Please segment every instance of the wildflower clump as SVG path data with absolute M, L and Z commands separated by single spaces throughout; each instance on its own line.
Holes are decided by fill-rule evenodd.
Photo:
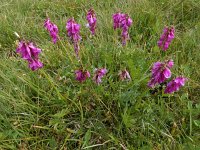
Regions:
M 39 59 L 39 54 L 41 53 L 41 49 L 37 48 L 32 42 L 21 41 L 16 51 L 16 52 L 20 54 L 23 59 L 28 61 L 29 66 L 32 70 L 36 70 L 43 67 L 42 63 Z M 170 69 L 172 68 L 174 64 L 173 60 L 168 60 L 164 62 L 158 61 L 154 63 L 151 72 L 151 78 L 147 85 L 152 88 L 164 82 L 171 77 L 171 73 L 172 74 Z M 124 46 L 130 38 L 129 35 L 129 29 L 133 22 L 129 15 L 122 13 L 118 12 L 112 15 L 113 22 L 113 26 L 114 30 L 121 29 L 121 37 L 122 45 Z M 79 60 L 78 63 L 82 64 L 81 60 L 79 56 L 79 43 L 81 39 L 80 32 L 80 24 L 76 23 L 73 17 L 67 20 L 66 26 L 67 34 L 74 46 L 75 53 Z M 166 51 L 174 38 L 175 38 L 175 31 L 174 27 L 165 27 L 161 36 L 157 44 L 164 51 Z M 183 87 L 187 79 L 183 77 L 178 77 L 168 83 L 165 90 L 165 93 L 172 93 L 179 90 L 182 85 Z M 47 18 L 44 23 L 45 29 L 49 31 L 50 35 L 52 38 L 52 42 L 55 44 L 59 38 L 58 35 L 58 27 Z M 93 9 L 89 9 L 87 13 L 86 18 L 91 34 L 94 35 L 96 30 L 97 18 L 95 13 Z M 90 72 L 81 68 L 75 71 L 75 79 L 81 83 L 85 81 L 88 78 L 90 78 Z M 102 81 L 102 79 L 106 74 L 108 69 L 104 68 L 96 69 L 93 78 L 92 78 L 95 83 L 99 85 Z M 119 80 L 123 81 L 125 80 L 130 81 L 131 77 L 128 71 L 125 69 L 119 72 L 118 77 L 119 75 Z M 18 34 L 17 33 L 17 37 L 20 38 Z M 71 59 L 72 63 L 74 61 Z
M 29 67 L 29 68 L 33 70 L 33 71 L 43 67 L 42 61 L 41 63 L 39 59 L 39 54 L 41 53 L 41 49 L 37 48 L 32 42 L 28 42 L 22 41 L 20 43 L 19 41 L 18 49 L 17 47 L 16 52 L 20 54 L 23 59 L 28 61 Z

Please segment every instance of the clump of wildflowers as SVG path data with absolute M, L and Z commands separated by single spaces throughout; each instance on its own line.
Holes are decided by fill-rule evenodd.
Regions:
M 179 90 L 180 88 L 180 87 L 184 86 L 186 81 L 187 81 L 187 78 L 182 77 L 178 77 L 174 79 L 168 83 L 166 89 L 165 88 L 165 93 L 169 93 L 170 94 Z
M 49 18 L 47 18 L 44 23 L 44 27 L 47 28 L 45 29 L 49 31 L 50 35 L 52 38 L 52 42 L 55 44 L 57 42 L 58 38 L 58 27 L 54 24 L 51 22 Z
M 83 71 L 82 69 L 77 70 L 75 71 L 76 79 L 77 80 L 80 82 L 82 82 L 86 80 L 86 79 L 90 77 L 90 75 L 89 71 L 85 70 L 87 71 Z
M 73 43 L 75 52 L 78 57 L 79 50 L 79 46 L 78 42 L 81 40 L 80 31 L 80 25 L 76 23 L 74 19 L 72 18 L 68 20 L 66 26 L 67 31 L 68 35 Z
M 152 68 L 152 69 L 151 73 L 152 71 L 151 79 L 148 83 L 148 86 L 152 88 L 156 86 L 157 84 L 161 84 L 162 83 L 167 79 L 171 77 L 171 73 L 170 68 L 172 68 L 174 64 L 173 60 L 170 60 L 163 63 L 164 62 L 158 62 L 154 63 L 153 67 Z
M 120 80 L 124 81 L 124 80 L 128 79 L 126 80 L 131 80 L 131 78 L 129 73 L 126 69 L 124 70 L 123 70 L 119 72 L 119 76 Z
M 102 82 L 101 78 L 107 73 L 107 69 L 103 68 L 99 69 L 95 69 L 95 73 L 93 79 L 94 82 L 98 84 L 100 84 Z
M 89 28 L 93 36 L 95 34 L 96 24 L 97 20 L 96 15 L 93 9 L 90 9 L 87 14 L 86 19 L 87 19 Z
M 175 36 L 174 33 L 175 35 L 175 31 L 174 27 L 165 27 L 161 36 L 158 42 L 158 46 L 164 51 L 165 51 L 169 48 L 169 44 L 170 45 L 172 40 L 173 40 Z
M 31 42 L 28 42 L 22 41 L 20 42 L 19 43 L 18 48 L 16 50 L 17 53 L 21 54 L 21 57 L 25 60 L 27 60 L 29 64 L 29 68 L 33 70 L 33 71 L 43 67 L 42 61 L 41 63 L 39 59 L 39 54 L 41 53 L 41 49 L 38 48 L 34 46 L 35 45 Z
M 129 14 L 117 13 L 113 15 L 113 26 L 115 30 L 118 28 L 120 28 L 122 30 L 121 37 L 122 41 L 122 45 L 126 45 L 126 42 L 129 38 L 129 34 L 128 32 L 129 28 L 132 24 L 132 19 L 127 15 Z

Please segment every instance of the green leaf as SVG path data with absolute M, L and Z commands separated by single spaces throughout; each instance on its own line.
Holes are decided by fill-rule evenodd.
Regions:
M 200 120 L 194 120 L 194 124 L 198 127 L 200 127 Z
M 88 146 L 89 142 L 89 141 L 91 138 L 91 129 L 89 129 L 86 133 L 84 137 L 84 142 L 83 147 Z

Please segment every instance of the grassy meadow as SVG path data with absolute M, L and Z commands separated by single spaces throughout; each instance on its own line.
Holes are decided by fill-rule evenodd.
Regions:
M 146 150 L 200 150 L 200 0 L 194 0 L 77 0 L 0 0 L 0 128 L 0 149 L 39 150 L 74 150 L 78 149 L 95 150 L 133 150 L 137 149 Z M 172 95 L 163 94 L 163 88 L 152 92 L 147 86 L 150 76 L 152 64 L 157 61 L 163 61 L 171 57 L 174 61 L 172 78 L 181 75 L 188 78 L 186 85 Z M 66 21 L 72 17 L 81 25 L 80 55 L 82 64 L 91 74 L 91 78 L 82 83 L 75 80 L 74 71 L 80 67 L 80 63 L 74 54 L 73 46 L 69 41 L 66 31 Z M 19 41 L 14 32 L 18 33 L 22 39 L 33 41 L 42 51 L 40 58 L 45 66 L 37 71 L 31 71 L 26 63 L 16 52 L 16 48 Z M 120 32 L 113 30 L 112 14 L 118 11 L 129 14 L 133 21 L 129 31 L 130 39 L 125 47 L 121 46 Z M 175 38 L 167 51 L 163 52 L 158 48 L 157 43 L 164 27 L 171 25 L 175 26 Z M 43 26 L 47 14 L 58 27 L 61 41 L 54 45 L 48 33 Z M 91 7 L 95 10 L 97 17 L 97 24 L 96 35 L 92 37 L 89 30 L 86 26 L 86 13 Z M 108 72 L 100 85 L 96 85 L 92 80 L 94 68 L 106 67 Z M 118 72 L 125 68 L 129 71 L 132 79 L 128 82 L 119 80 Z

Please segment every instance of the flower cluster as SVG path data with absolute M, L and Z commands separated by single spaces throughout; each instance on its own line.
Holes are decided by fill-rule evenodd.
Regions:
M 156 86 L 157 84 L 161 84 L 162 83 L 167 79 L 171 77 L 171 73 L 170 68 L 172 68 L 174 64 L 173 61 L 174 60 L 170 60 L 163 63 L 164 62 L 158 62 L 154 63 L 153 67 L 152 68 L 152 72 L 151 70 L 152 74 L 151 79 L 148 84 L 148 86 L 152 88 Z
M 74 19 L 72 18 L 68 20 L 66 26 L 67 31 L 68 35 L 73 43 L 74 45 L 74 49 L 77 56 L 78 56 L 79 52 L 79 46 L 78 42 L 81 40 L 80 31 L 80 25 L 76 23 Z
M 173 60 L 170 60 L 163 63 L 164 62 L 158 62 L 154 63 L 153 67 L 152 68 L 152 74 L 151 79 L 148 84 L 149 87 L 154 88 L 157 84 L 161 84 L 162 83 L 168 79 L 171 78 L 171 73 L 170 68 L 172 68 L 174 64 Z M 167 93 L 171 94 L 172 93 L 178 91 L 181 86 L 184 86 L 185 82 L 188 79 L 183 77 L 182 77 L 178 77 L 168 83 L 166 88 L 164 92 Z
M 80 82 L 82 82 L 86 80 L 86 79 L 90 77 L 90 75 L 89 71 L 84 71 L 81 69 L 75 71 L 76 79 L 77 80 Z
M 178 77 L 168 83 L 166 89 L 165 88 L 165 93 L 169 93 L 170 94 L 179 90 L 180 88 L 181 87 L 185 85 L 185 81 L 187 81 L 187 78 L 182 77 Z
M 34 46 L 35 45 L 31 42 L 28 42 L 23 41 L 19 42 L 18 48 L 16 50 L 17 53 L 21 54 L 21 57 L 25 60 L 27 60 L 29 64 L 29 68 L 33 70 L 33 71 L 43 67 L 42 61 L 41 63 L 39 60 L 39 56 L 37 56 L 41 53 L 41 49 L 38 48 Z
M 163 31 L 163 33 L 160 38 L 158 42 L 158 46 L 164 51 L 166 51 L 168 48 L 172 40 L 174 39 L 175 35 L 174 36 L 175 31 L 174 27 L 165 27 Z
M 30 67 L 33 71 L 43 67 L 42 63 L 39 59 L 39 54 L 41 53 L 41 49 L 37 48 L 32 42 L 21 41 L 18 46 L 16 52 L 20 54 L 23 59 L 28 61 Z M 172 68 L 174 64 L 173 60 L 167 60 L 169 61 L 161 62 L 159 61 L 154 64 L 151 71 L 151 78 L 147 85 L 151 88 L 153 88 L 158 85 L 165 82 L 167 79 L 171 78 L 171 74 L 172 74 L 170 69 Z M 128 31 L 132 24 L 132 19 L 126 14 L 118 12 L 118 13 L 113 14 L 112 19 L 113 17 L 113 26 L 114 30 L 119 29 L 122 31 L 121 35 L 122 45 L 126 45 L 127 40 L 129 39 L 129 35 Z M 74 18 L 71 18 L 67 21 L 66 26 L 67 34 L 74 46 L 74 49 L 77 56 L 79 59 L 79 43 L 81 39 L 80 32 L 80 25 L 75 22 Z M 175 30 L 174 27 L 165 27 L 161 36 L 158 42 L 158 46 L 165 51 L 167 50 L 171 42 L 175 38 L 174 34 Z M 168 83 L 165 90 L 165 93 L 172 93 L 179 90 L 182 85 L 183 87 L 188 78 L 181 77 L 177 77 Z M 44 27 L 49 31 L 51 37 L 54 44 L 58 41 L 58 27 L 54 24 L 47 18 L 44 23 Z M 88 26 L 92 35 L 94 35 L 96 27 L 97 20 L 96 15 L 93 9 L 90 9 L 87 13 L 86 18 L 88 22 Z M 106 75 L 108 69 L 104 68 L 96 69 L 94 75 L 92 79 L 96 84 L 100 84 L 102 82 L 102 78 Z M 79 70 L 75 70 L 75 76 L 76 80 L 82 83 L 88 78 L 90 78 L 90 72 L 82 69 L 77 69 Z M 128 80 L 130 81 L 131 79 L 129 72 L 125 69 L 119 72 L 119 78 L 121 81 Z
M 122 41 L 122 45 L 126 45 L 126 41 L 129 39 L 129 35 L 128 30 L 129 28 L 132 24 L 132 19 L 126 14 L 121 13 L 117 13 L 113 15 L 113 26 L 116 31 L 117 28 L 121 28 L 122 30 L 121 37 Z
M 102 77 L 104 77 L 106 75 L 107 71 L 107 69 L 103 68 L 99 69 L 95 69 L 95 71 L 93 79 L 94 82 L 99 85 L 102 81 Z M 85 72 L 83 69 L 80 69 L 75 71 L 76 80 L 82 83 L 83 82 L 88 78 L 90 77 L 90 75 L 89 71 L 86 70 Z M 129 73 L 126 69 L 121 71 L 120 71 L 118 75 L 119 75 L 119 78 L 121 81 L 128 80 L 128 81 L 132 79 L 131 78 Z
M 119 72 L 119 76 L 120 80 L 124 81 L 124 80 L 128 79 L 126 80 L 131 80 L 131 78 L 129 73 L 126 69 L 124 70 L 123 70 Z
M 107 69 L 103 68 L 99 69 L 95 69 L 95 74 L 93 78 L 93 81 L 98 84 L 100 84 L 102 82 L 101 78 L 107 73 Z
M 84 82 L 88 77 L 89 79 L 90 75 L 89 71 L 86 70 L 85 72 L 83 69 L 80 69 L 75 71 L 76 80 L 80 81 L 78 82 Z M 98 84 L 99 84 L 103 81 L 101 80 L 103 76 L 107 73 L 107 70 L 104 68 L 100 68 L 102 69 L 95 69 L 94 78 L 93 76 L 93 81 Z
M 44 23 L 44 27 L 49 31 L 50 35 L 52 38 L 52 42 L 55 44 L 57 42 L 58 38 L 58 27 L 54 24 L 51 22 L 49 18 L 47 18 Z
M 113 27 L 115 31 L 116 29 L 121 27 L 121 13 L 115 13 L 115 15 L 114 13 L 112 17 L 113 19 Z
M 93 9 L 90 9 L 87 14 L 86 18 L 88 22 L 88 25 L 93 36 L 95 34 L 96 24 L 97 20 L 96 15 Z
M 170 69 L 172 68 L 174 64 L 173 60 L 169 60 L 169 61 L 162 62 L 158 62 L 154 63 L 153 67 L 152 68 L 152 73 L 150 81 L 149 80 L 148 85 L 150 88 L 154 88 L 157 84 L 161 84 L 162 83 L 168 79 L 171 78 L 171 73 Z M 166 51 L 168 48 L 171 42 L 175 37 L 175 33 L 174 35 L 175 30 L 174 27 L 165 27 L 163 31 L 163 33 L 160 38 L 158 42 L 158 46 L 164 51 Z M 182 77 L 178 77 L 168 83 L 164 92 L 164 93 L 168 93 L 170 94 L 179 90 L 180 88 L 180 87 L 184 86 L 185 82 L 186 80 L 187 82 L 187 78 Z

